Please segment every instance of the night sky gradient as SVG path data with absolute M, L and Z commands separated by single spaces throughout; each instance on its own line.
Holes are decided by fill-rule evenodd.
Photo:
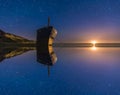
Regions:
M 51 19 L 51 25 L 53 25 L 58 31 L 58 35 L 56 41 L 57 42 L 88 42 L 92 40 L 97 40 L 100 42 L 118 42 L 120 41 L 119 36 L 120 38 L 120 27 L 119 29 L 120 23 L 120 0 L 0 0 L 0 28 L 5 31 L 11 33 L 25 37 L 31 39 L 36 39 L 36 30 L 42 27 L 47 25 L 47 21 L 48 15 Z
M 26 53 L 22 55 L 16 56 L 14 58 L 10 58 L 5 60 L 0 63 L 0 95 L 120 95 L 120 48 L 97 48 L 95 51 L 91 48 L 54 48 L 54 52 L 56 53 L 58 61 L 54 65 L 50 67 L 50 76 L 48 76 L 48 66 L 42 64 L 37 61 L 37 55 L 36 57 L 38 51 L 31 51 Z M 91 40 L 95 40 L 98 42 L 120 42 L 120 0 L 0 0 L 0 27 L 3 31 L 15 34 L 26 38 L 36 40 L 36 30 L 42 27 L 47 26 L 47 21 L 48 15 L 51 19 L 51 24 L 58 30 L 58 34 L 54 42 L 66 42 L 70 43 L 75 42 L 91 42 Z M 3 59 L 5 56 L 1 54 Z

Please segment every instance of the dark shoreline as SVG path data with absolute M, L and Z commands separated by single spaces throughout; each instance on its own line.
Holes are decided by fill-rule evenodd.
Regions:
M 105 48 L 110 47 L 116 47 L 120 48 L 120 43 L 96 43 L 95 45 L 91 43 L 55 43 L 51 46 L 56 47 L 76 47 L 80 48 L 89 47 L 107 47 Z M 0 47 L 36 47 L 37 46 L 35 42 L 30 42 L 32 43 L 2 43 L 1 42 Z
M 53 46 L 56 47 L 120 47 L 120 43 L 96 43 L 95 45 L 91 43 L 54 43 Z

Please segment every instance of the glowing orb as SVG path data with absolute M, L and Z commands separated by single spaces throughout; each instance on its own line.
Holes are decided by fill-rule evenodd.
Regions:
M 96 50 L 97 50 L 96 46 L 95 45 L 97 42 L 95 40 L 90 42 L 94 45 L 93 46 L 91 49 L 95 51 Z
M 97 42 L 95 40 L 91 42 L 91 43 L 95 45 Z

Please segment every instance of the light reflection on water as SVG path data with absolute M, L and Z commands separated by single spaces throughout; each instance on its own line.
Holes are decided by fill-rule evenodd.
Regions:
M 78 95 L 119 95 L 120 93 L 120 49 L 118 48 L 98 48 L 94 51 L 89 48 L 55 48 L 54 51 L 56 54 L 58 59 L 56 63 L 52 66 L 50 68 L 50 76 L 48 76 L 47 66 L 44 65 L 37 62 L 36 53 L 36 51 L 30 51 L 21 55 L 7 59 L 1 62 L 0 67 L 0 95 L 22 95 L 20 94 L 27 95 Z

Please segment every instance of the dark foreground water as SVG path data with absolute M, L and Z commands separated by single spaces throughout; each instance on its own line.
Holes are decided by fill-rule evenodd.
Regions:
M 48 75 L 48 67 L 36 61 L 36 52 L 35 50 L 31 51 L 29 51 L 21 55 L 17 56 L 1 61 L 0 66 L 0 95 L 120 95 L 120 49 L 118 48 L 98 48 L 97 50 L 93 50 L 89 48 L 84 49 L 80 48 L 55 48 L 54 50 L 56 54 L 58 59 L 56 63 L 52 66 L 50 68 L 50 75 Z

